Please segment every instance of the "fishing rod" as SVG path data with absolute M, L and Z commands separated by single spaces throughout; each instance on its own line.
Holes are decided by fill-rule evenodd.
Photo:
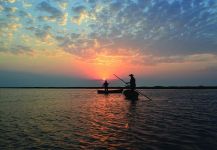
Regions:
M 147 99 L 152 100 L 152 99 L 147 96 L 139 91 L 138 90 L 134 90 L 136 91 L 140 94 L 147 98 Z M 118 75 L 112 74 L 124 83 L 127 84 L 128 84 L 128 83 L 124 81 L 124 80 L 117 76 Z

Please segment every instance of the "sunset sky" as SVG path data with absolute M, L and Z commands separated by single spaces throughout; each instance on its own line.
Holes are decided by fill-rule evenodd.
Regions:
M 137 86 L 170 85 L 217 85 L 217 0 L 0 0 L 0 86 L 100 86 L 102 79 L 115 80 L 114 73 L 126 80 L 129 80 L 129 74 L 133 73 L 137 79 Z M 110 85 L 123 85 L 120 81 L 112 81 Z

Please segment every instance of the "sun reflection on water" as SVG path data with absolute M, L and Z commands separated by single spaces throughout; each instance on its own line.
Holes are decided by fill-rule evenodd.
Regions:
M 128 125 L 128 121 L 127 116 L 128 109 L 127 104 L 124 108 L 123 106 L 123 102 L 119 101 L 120 97 L 122 97 L 123 96 L 119 94 L 117 95 L 100 95 L 94 98 L 96 99 L 92 102 L 92 103 L 88 105 L 89 118 L 89 122 L 91 122 L 91 126 L 87 128 L 87 132 L 90 134 L 92 139 L 99 142 L 103 142 L 106 143 L 112 140 L 119 138 L 123 137 L 122 136 L 123 131 L 128 129 L 128 126 L 126 129 L 126 125 Z M 113 131 L 116 130 L 116 132 Z

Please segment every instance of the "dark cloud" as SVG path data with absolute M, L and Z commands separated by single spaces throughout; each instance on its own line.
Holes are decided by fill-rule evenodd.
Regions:
M 5 6 L 4 8 L 4 12 L 5 12 L 9 14 L 15 13 L 17 9 L 16 7 L 9 7 Z
M 58 18 L 63 16 L 63 13 L 58 9 L 50 5 L 51 4 L 45 1 L 42 2 L 38 4 L 37 9 L 41 11 L 46 12 L 51 15 L 49 16 L 53 18 Z
M 52 32 L 52 27 L 48 25 L 46 25 L 39 28 L 38 26 L 38 28 L 34 27 L 31 26 L 26 28 L 26 30 L 28 30 L 34 33 L 35 36 L 42 41 L 44 41 L 45 40 L 47 36 L 53 36 L 51 32 Z
M 53 75 L 55 74 L 44 75 L 35 73 L 20 71 L 13 71 L 0 69 L 0 87 L 63 87 L 82 86 L 97 86 L 101 84 L 99 81 L 83 79 L 79 78 L 72 77 L 68 77 L 63 75 Z M 98 85 L 95 84 L 97 83 Z
M 19 54 L 24 53 L 33 52 L 33 51 L 30 47 L 22 45 L 16 45 L 12 50 L 13 53 L 21 53 Z
M 62 3 L 63 2 L 68 2 L 68 0 L 54 0 L 54 1 Z
M 7 52 L 15 54 L 29 54 L 30 55 L 34 52 L 31 48 L 31 47 L 26 46 L 22 45 L 17 45 L 13 46 L 10 48 L 4 46 L 4 43 L 2 43 L 0 47 L 0 52 Z
M 53 35 L 51 31 L 52 28 L 50 26 L 46 25 L 46 26 L 41 27 L 43 28 L 36 28 L 34 31 L 35 36 L 42 41 L 46 41 L 48 37 L 53 37 Z
M 37 28 L 30 26 L 32 27 L 26 27 L 26 30 L 33 31 L 37 29 Z
M 30 16 L 28 12 L 27 14 L 27 12 L 23 10 L 19 10 L 18 13 L 19 16 L 22 17 L 29 17 Z
M 69 37 L 60 38 L 62 39 L 56 39 L 62 42 L 61 43 L 61 44 L 58 46 L 63 47 L 63 48 L 66 52 L 71 53 L 75 55 L 83 57 L 87 56 L 89 57 L 90 55 L 94 55 L 94 53 L 92 53 L 91 48 L 95 47 L 94 46 L 94 40 L 82 38 L 79 38 L 79 35 L 72 35 L 71 37 L 67 36 Z M 94 52 L 96 52 L 95 50 Z
M 111 13 L 114 12 L 120 11 L 123 7 L 123 3 L 120 1 L 115 1 L 117 2 L 112 2 L 109 7 L 110 7 Z
M 85 11 L 86 9 L 86 7 L 81 5 L 79 6 L 73 7 L 72 10 L 74 13 L 79 14 Z

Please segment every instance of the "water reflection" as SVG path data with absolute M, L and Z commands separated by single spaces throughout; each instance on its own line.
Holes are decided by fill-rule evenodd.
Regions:
M 216 126 L 217 119 L 216 102 L 217 96 L 216 91 L 193 91 L 194 99 L 188 99 L 189 91 L 161 90 L 150 91 L 147 95 L 152 95 L 154 101 L 141 100 L 133 101 L 125 100 L 121 94 L 101 95 L 96 94 L 96 90 L 69 90 L 65 89 L 61 90 L 52 90 L 36 89 L 34 90 L 5 90 L 1 92 L 0 107 L 0 149 L 93 149 L 155 149 L 157 150 L 162 148 L 167 149 L 202 149 L 206 147 L 208 149 L 213 149 L 217 147 L 215 139 L 217 139 Z
M 109 95 L 105 96 L 104 95 L 100 96 L 97 96 L 95 99 L 88 107 L 89 114 L 88 119 L 90 124 L 87 128 L 87 133 L 89 133 L 91 138 L 93 142 L 94 141 L 95 145 L 99 145 L 103 144 L 107 145 L 113 141 L 118 139 L 119 136 L 122 131 L 123 133 L 123 129 L 125 129 L 125 125 L 127 120 L 125 115 L 127 110 L 127 107 L 122 107 L 122 102 L 118 99 L 120 99 L 120 95 L 114 95 L 116 96 Z
M 123 96 L 118 94 L 119 95 L 100 95 L 96 96 L 92 102 L 88 104 L 86 108 L 88 112 L 87 116 L 87 120 L 86 127 L 84 133 L 88 133 L 89 137 L 86 137 L 86 138 L 79 141 L 82 145 L 86 145 L 91 143 L 95 145 L 97 147 L 103 148 L 104 145 L 104 147 L 117 148 L 123 148 L 130 147 L 130 145 L 132 145 L 134 137 L 132 130 L 133 131 L 137 124 L 136 120 L 137 120 L 138 116 L 137 111 L 137 101 L 135 101 L 125 100 Z
M 130 128 L 129 129 L 134 127 L 135 126 L 136 116 L 136 112 L 137 106 L 136 108 L 137 102 L 138 101 L 130 101 L 129 99 L 128 103 L 129 101 L 128 106 L 128 111 L 126 115 L 127 117 L 127 121 L 126 128 Z

